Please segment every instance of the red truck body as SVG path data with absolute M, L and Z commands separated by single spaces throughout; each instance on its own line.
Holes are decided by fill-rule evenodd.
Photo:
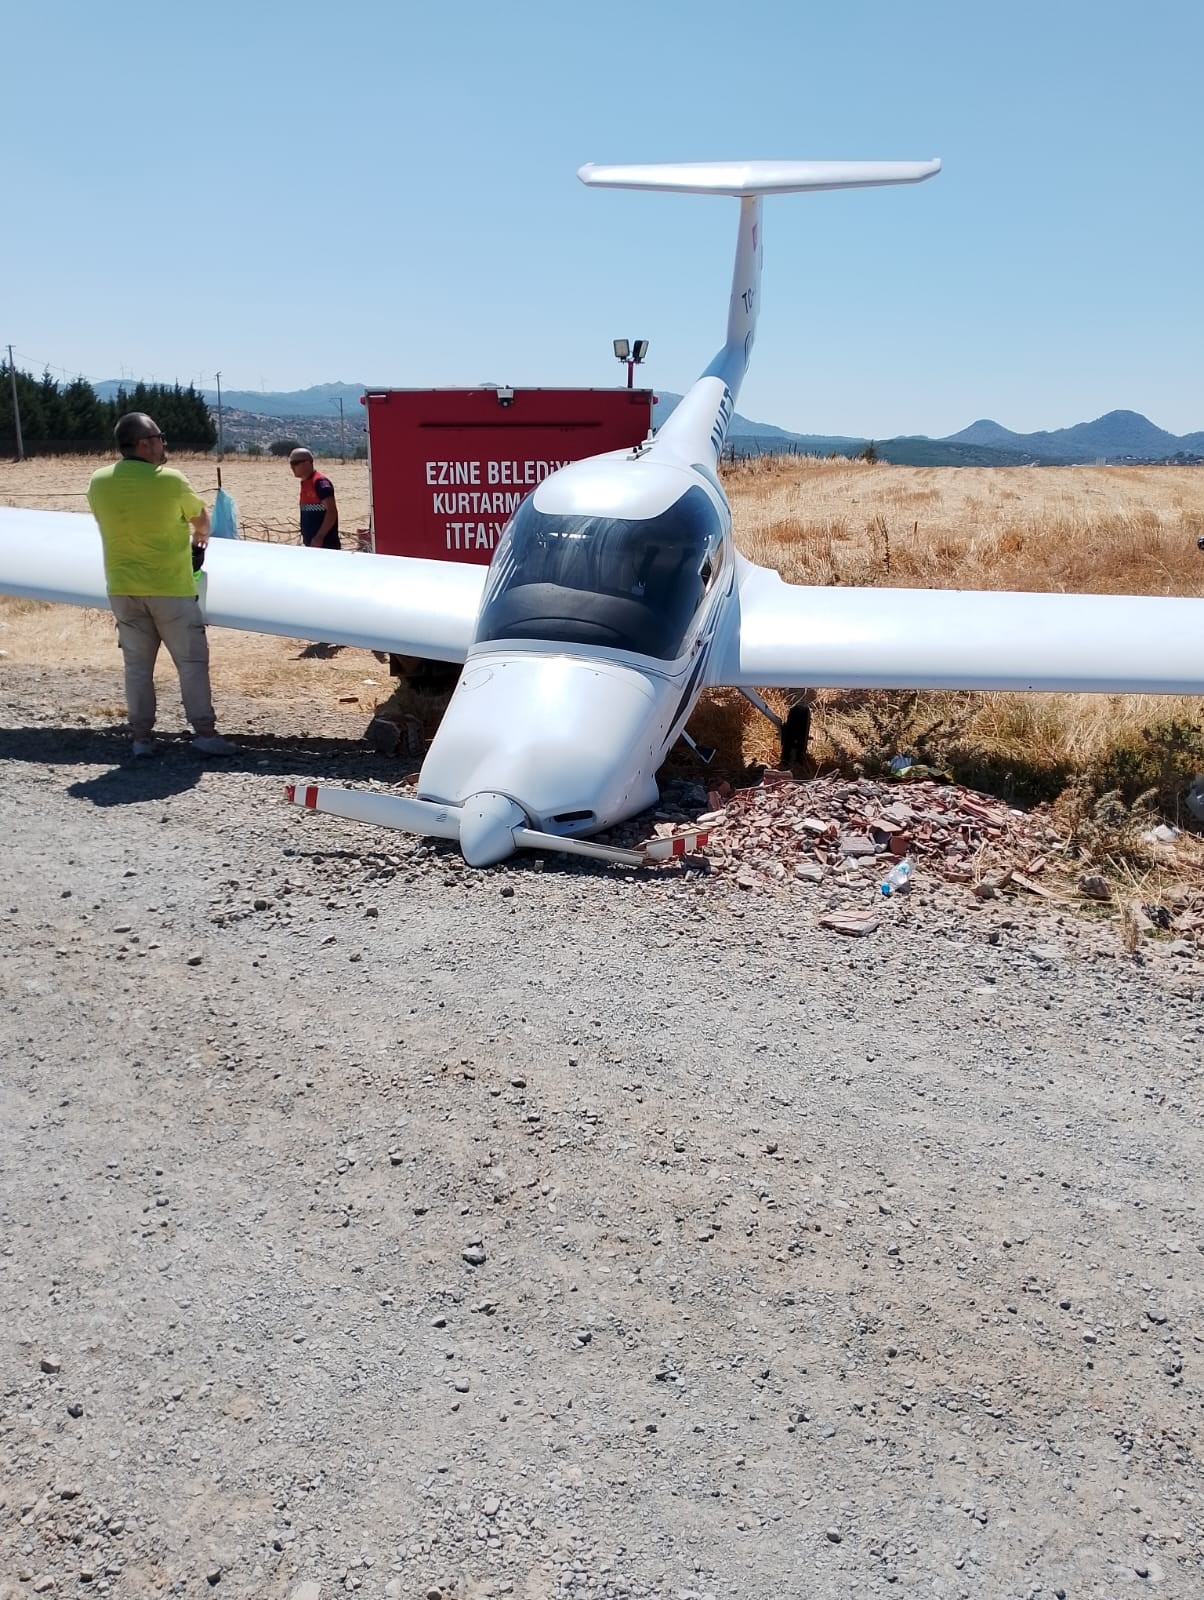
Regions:
M 365 395 L 372 504 L 372 548 L 378 553 L 487 564 L 513 510 L 541 480 L 566 463 L 607 451 L 632 448 L 649 436 L 653 397 L 651 390 L 620 389 L 393 389 L 368 391 Z

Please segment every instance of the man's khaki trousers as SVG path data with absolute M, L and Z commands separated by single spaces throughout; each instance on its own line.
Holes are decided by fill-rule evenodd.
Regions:
M 156 720 L 156 699 L 153 672 L 160 645 L 165 644 L 176 667 L 186 716 L 198 734 L 207 735 L 215 732 L 215 716 L 211 694 L 207 637 L 199 601 L 194 597 L 109 595 L 124 660 L 125 686 L 129 721 L 134 739 L 149 739 Z

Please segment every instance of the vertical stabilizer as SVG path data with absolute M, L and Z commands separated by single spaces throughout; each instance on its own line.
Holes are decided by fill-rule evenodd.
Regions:
M 726 385 L 734 401 L 748 366 L 754 339 L 759 305 L 762 255 L 762 201 L 759 195 L 742 197 L 740 204 L 740 217 L 725 345 L 708 368 L 708 375 L 720 378 Z
M 923 162 L 737 162 L 649 164 L 614 166 L 585 165 L 577 176 L 589 186 L 728 195 L 740 198 L 740 218 L 725 344 L 658 433 L 657 444 L 689 461 L 716 461 L 720 457 L 739 389 L 749 363 L 759 308 L 762 253 L 761 198 L 768 194 L 891 185 L 920 182 L 941 170 L 939 159 Z

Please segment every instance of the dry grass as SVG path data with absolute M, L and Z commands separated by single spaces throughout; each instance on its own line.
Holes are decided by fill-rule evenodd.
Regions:
M 740 549 L 798 582 L 1204 595 L 1204 557 L 1195 546 L 1204 529 L 1204 468 L 1122 467 L 935 469 L 813 459 L 767 458 L 725 469 Z M 1201 726 L 1201 702 L 1134 695 L 904 694 L 822 691 L 814 696 L 813 760 L 821 766 L 861 764 L 872 771 L 902 751 L 1015 799 L 1053 795 L 1079 774 L 1098 792 L 1117 787 L 1129 797 L 1156 786 L 1165 812 L 1174 818 L 1184 777 L 1204 764 L 1204 751 L 1191 734 Z M 329 660 L 299 659 L 303 642 L 221 632 L 215 642 L 215 683 L 256 697 L 345 707 L 358 722 L 393 688 L 385 668 L 366 652 L 343 651 Z M 117 659 L 109 615 L 0 599 L 0 646 L 12 660 L 113 666 Z M 695 738 L 718 749 L 713 772 L 777 763 L 775 732 L 737 693 L 708 695 L 690 723 Z M 245 533 L 275 538 L 295 538 L 295 479 L 275 457 L 227 462 L 222 479 L 238 503 Z M 0 503 L 82 510 L 84 487 L 100 458 L 59 457 L 0 464 Z M 366 525 L 369 490 L 365 462 L 331 463 L 345 529 Z M 213 458 L 173 458 L 201 492 L 217 487 Z M 439 715 L 439 697 L 424 696 L 419 710 L 429 735 Z M 793 697 L 771 692 L 770 703 L 783 713 Z
M 256 458 L 240 456 L 226 459 L 222 466 L 222 484 L 235 498 L 244 535 L 276 541 L 298 540 L 297 483 L 285 460 L 267 456 Z M 0 505 L 86 511 L 86 487 L 92 472 L 114 458 L 107 456 L 42 456 L 19 463 L 0 460 Z M 340 513 L 340 527 L 350 535 L 368 523 L 370 497 L 367 462 L 323 459 L 320 464 L 333 480 Z M 198 493 L 211 505 L 217 485 L 217 464 L 211 455 L 171 454 L 169 463 L 186 475 Z
M 300 708 L 317 704 L 347 717 L 349 738 L 360 733 L 378 701 L 388 695 L 392 686 L 387 667 L 367 651 L 346 649 L 326 660 L 304 657 L 306 641 L 212 629 L 213 683 L 220 711 L 223 692 Z M 113 617 L 108 611 L 66 607 L 0 595 L 0 673 L 8 663 L 68 668 L 72 671 L 102 669 L 121 672 Z M 160 686 L 170 692 L 175 673 L 164 651 L 156 668 Z M 125 717 L 124 705 L 112 706 L 112 721 L 119 722 Z M 83 705 L 74 709 L 96 711 Z
M 1204 556 L 1195 546 L 1204 529 L 1204 467 L 915 468 L 822 459 L 764 458 L 725 469 L 740 549 L 797 583 L 1204 596 Z M 1184 779 L 1204 763 L 1204 744 L 1183 731 L 1200 728 L 1204 706 L 1195 697 L 847 692 L 821 691 L 815 697 L 813 756 L 820 765 L 860 763 L 873 770 L 903 751 L 1013 798 L 1050 796 L 1079 773 L 1100 791 L 1116 786 L 1130 796 L 1154 785 L 1168 814 L 1175 814 Z M 761 735 L 755 759 L 772 759 L 772 742 Z
M 1204 467 L 915 468 L 811 458 L 762 458 L 724 470 L 742 551 L 753 560 L 775 567 L 792 583 L 915 587 L 1204 595 L 1204 560 L 1195 543 L 1204 532 Z

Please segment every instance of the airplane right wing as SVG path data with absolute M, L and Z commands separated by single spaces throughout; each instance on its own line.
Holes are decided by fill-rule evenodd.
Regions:
M 707 686 L 951 689 L 1173 694 L 1204 694 L 1204 598 L 799 586 L 785 583 L 777 573 L 737 556 L 737 580 L 708 663 Z
M 461 563 L 310 549 L 248 541 L 214 540 L 209 544 L 204 568 L 203 607 L 209 625 L 368 648 L 461 663 L 472 641 L 487 567 Z M 0 592 L 57 602 L 104 608 L 108 605 L 98 528 L 90 514 L 0 508 Z

